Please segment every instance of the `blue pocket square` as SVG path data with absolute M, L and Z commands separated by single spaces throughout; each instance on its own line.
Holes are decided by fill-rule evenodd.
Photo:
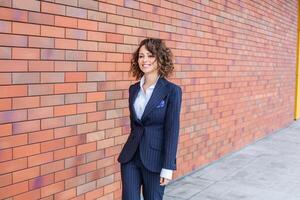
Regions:
M 163 100 L 158 104 L 160 105 L 156 106 L 156 108 L 160 108 L 164 107 L 165 103 L 165 101 Z

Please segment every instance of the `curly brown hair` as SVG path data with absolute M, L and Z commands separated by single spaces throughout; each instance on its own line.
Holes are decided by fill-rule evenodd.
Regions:
M 171 51 L 165 44 L 161 39 L 153 38 L 148 38 L 141 41 L 137 50 L 133 53 L 131 61 L 131 67 L 129 72 L 138 80 L 145 74 L 140 70 L 138 62 L 140 48 L 145 45 L 145 48 L 154 55 L 157 61 L 159 75 L 163 77 L 167 77 L 172 73 L 174 69 L 173 60 L 173 55 Z

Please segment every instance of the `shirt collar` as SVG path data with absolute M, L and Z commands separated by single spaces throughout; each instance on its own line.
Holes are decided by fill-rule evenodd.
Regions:
M 145 81 L 145 77 L 144 74 L 140 81 L 140 88 L 144 89 L 143 88 L 143 86 Z M 151 89 L 155 88 L 155 86 L 157 83 L 160 77 L 160 74 L 157 78 L 157 79 L 154 84 L 151 85 L 148 89 L 150 88 Z

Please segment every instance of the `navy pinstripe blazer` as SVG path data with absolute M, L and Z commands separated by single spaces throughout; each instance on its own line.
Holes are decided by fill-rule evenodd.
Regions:
M 157 82 L 149 101 L 146 106 L 143 114 L 141 120 L 138 119 L 135 112 L 133 104 L 136 98 L 140 88 L 139 82 L 136 83 L 130 86 L 129 91 L 129 102 L 130 118 L 131 132 L 119 156 L 118 161 L 121 163 L 129 162 L 133 157 L 138 147 L 139 149 L 141 160 L 144 166 L 149 170 L 153 172 L 160 172 L 162 168 L 176 170 L 176 157 L 179 133 L 180 113 L 181 108 L 182 92 L 180 87 L 162 77 L 160 77 Z

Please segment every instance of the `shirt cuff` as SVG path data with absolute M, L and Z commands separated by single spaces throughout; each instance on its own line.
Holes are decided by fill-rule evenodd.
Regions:
M 160 175 L 160 177 L 170 179 L 168 180 L 172 180 L 173 170 L 167 169 L 162 168 Z

